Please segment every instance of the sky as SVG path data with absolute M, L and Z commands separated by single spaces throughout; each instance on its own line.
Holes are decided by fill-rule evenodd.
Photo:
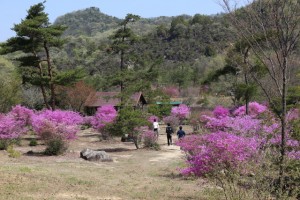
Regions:
M 45 12 L 49 14 L 50 23 L 53 23 L 57 17 L 61 16 L 67 13 L 91 7 L 98 7 L 101 12 L 122 19 L 129 13 L 140 15 L 141 17 L 146 18 L 162 16 L 175 16 L 183 14 L 191 15 L 192 16 L 196 14 L 203 14 L 210 15 L 219 13 L 223 11 L 217 0 L 47 0 L 45 4 Z M 15 33 L 11 29 L 14 25 L 19 23 L 27 16 L 27 10 L 33 5 L 44 1 L 42 0 L 2 0 L 1 4 L 0 21 L 0 42 L 4 42 L 9 38 L 15 36 Z

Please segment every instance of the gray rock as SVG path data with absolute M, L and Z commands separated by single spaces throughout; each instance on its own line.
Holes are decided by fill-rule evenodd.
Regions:
M 96 151 L 89 149 L 85 149 L 80 152 L 80 157 L 86 160 L 91 161 L 110 162 L 113 161 L 111 157 L 104 151 Z

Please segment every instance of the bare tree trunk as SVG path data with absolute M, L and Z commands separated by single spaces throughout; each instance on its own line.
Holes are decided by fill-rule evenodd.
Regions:
M 45 89 L 43 85 L 40 85 L 40 86 L 42 93 L 42 94 L 46 108 L 49 109 L 50 107 L 48 103 L 48 99 L 47 98 Z
M 249 50 L 251 49 L 248 47 L 247 46 L 246 51 L 243 56 L 244 56 L 244 78 L 246 86 L 247 86 L 245 95 L 245 99 L 246 115 L 250 114 L 249 113 L 249 101 L 250 103 L 249 89 L 248 72 L 247 68 L 248 64 Z
M 45 86 L 41 83 L 39 87 L 41 88 L 42 95 L 44 100 L 44 103 L 47 109 L 51 108 L 50 107 L 48 103 L 48 99 L 46 93 Z M 39 74 L 40 78 L 43 78 L 42 67 L 40 62 L 38 67 L 39 69 Z
M 284 179 L 285 166 L 286 148 L 286 118 L 287 108 L 286 104 L 287 88 L 287 79 L 286 74 L 287 64 L 287 60 L 285 57 L 283 60 L 283 66 L 282 81 L 283 79 L 282 86 L 282 96 L 281 105 L 282 109 L 281 120 L 281 150 L 280 148 L 281 155 L 279 165 L 279 187 L 278 196 L 279 198 L 283 195 Z
M 47 44 L 47 42 L 44 42 L 44 48 L 46 53 L 47 63 L 48 74 L 50 81 L 49 79 L 50 89 L 50 101 L 52 110 L 55 110 L 56 105 L 55 94 L 55 84 L 53 82 L 53 72 L 50 56 L 49 50 Z

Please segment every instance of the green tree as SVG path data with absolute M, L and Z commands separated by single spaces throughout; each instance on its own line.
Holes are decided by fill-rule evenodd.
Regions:
M 119 84 L 121 89 L 121 93 L 124 89 L 124 80 L 122 80 L 123 74 L 127 70 L 131 63 L 130 64 L 132 54 L 130 54 L 130 51 L 132 51 L 133 44 L 137 41 L 137 36 L 128 26 L 129 23 L 131 23 L 135 22 L 140 19 L 140 16 L 131 14 L 127 14 L 127 15 L 124 20 L 120 23 L 121 28 L 118 29 L 114 34 L 110 36 L 110 38 L 113 42 L 112 46 L 112 50 L 116 53 L 120 55 L 120 65 L 121 77 Z
M 106 127 L 106 131 L 110 132 L 113 135 L 117 135 L 121 136 L 126 134 L 130 135 L 133 139 L 133 141 L 137 149 L 139 148 L 139 133 L 134 129 L 142 126 L 146 126 L 150 123 L 146 120 L 146 117 L 142 111 L 134 108 L 130 106 L 125 107 L 119 111 L 118 116 L 115 123 Z
M 52 53 L 51 49 L 61 48 L 64 42 L 60 37 L 66 28 L 66 27 L 59 25 L 51 25 L 49 22 L 48 14 L 44 12 L 45 7 L 43 3 L 38 3 L 38 4 L 31 6 L 25 19 L 21 21 L 21 23 L 14 25 L 13 29 L 16 33 L 16 36 L 8 39 L 6 43 L 2 44 L 2 54 L 5 54 L 20 51 L 24 53 L 16 59 L 20 62 L 20 70 L 22 77 L 24 83 L 29 83 L 40 87 L 43 95 L 45 107 L 55 109 L 56 103 L 56 85 L 65 84 L 75 81 L 83 75 L 78 75 L 79 70 L 71 72 L 60 72 L 56 70 L 56 67 L 52 61 Z M 48 96 L 48 90 L 50 95 Z
M 21 80 L 17 73 L 13 64 L 4 58 L 0 56 L 0 72 L 1 70 L 0 79 L 0 112 L 3 113 L 10 111 L 11 107 L 21 102 L 21 92 L 20 90 Z

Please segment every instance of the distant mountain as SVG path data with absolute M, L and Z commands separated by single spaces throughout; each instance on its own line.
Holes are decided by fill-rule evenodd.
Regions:
M 111 29 L 115 29 L 121 21 L 121 19 L 107 15 L 101 12 L 99 8 L 93 7 L 69 13 L 57 18 L 54 23 L 55 24 L 64 25 L 68 27 L 64 34 L 64 35 L 71 36 L 81 36 L 79 35 L 93 36 L 100 32 L 104 32 Z
M 72 12 L 59 17 L 55 20 L 54 24 L 64 25 L 68 27 L 63 36 L 83 36 L 81 35 L 90 36 L 95 36 L 100 33 L 102 33 L 116 29 L 118 26 L 118 24 L 123 20 L 116 17 L 110 16 L 101 12 L 99 8 L 93 7 L 86 9 Z M 161 16 L 162 17 L 148 18 L 143 18 L 132 26 L 132 27 L 137 33 L 142 34 L 149 33 L 155 27 L 162 24 L 167 24 L 165 25 L 171 24 L 173 17 L 169 17 Z M 190 16 L 186 16 L 186 18 L 191 18 Z

